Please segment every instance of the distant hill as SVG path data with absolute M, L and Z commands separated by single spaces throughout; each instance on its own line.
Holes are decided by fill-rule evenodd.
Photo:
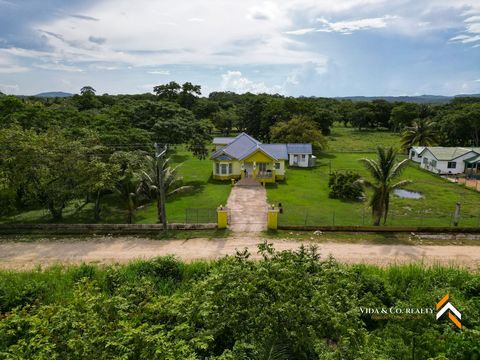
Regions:
M 410 96 L 360 96 L 340 97 L 336 97 L 336 99 L 341 100 L 364 101 L 379 100 L 377 99 L 385 100 L 391 102 L 398 102 L 421 103 L 446 103 L 450 102 L 453 98 L 458 97 L 480 97 L 480 94 L 459 94 L 461 95 L 450 96 L 432 95 Z
M 59 91 L 60 92 L 44 92 L 33 96 L 38 97 L 69 97 L 73 96 L 73 94 Z

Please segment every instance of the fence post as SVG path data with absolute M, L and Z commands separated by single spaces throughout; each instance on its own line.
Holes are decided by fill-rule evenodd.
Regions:
M 226 208 L 221 205 L 217 208 L 217 228 L 219 229 L 223 229 L 227 228 L 228 217 L 228 213 Z
M 270 205 L 272 206 L 268 208 L 267 219 L 267 225 L 268 229 L 272 230 L 276 230 L 278 227 L 278 216 L 279 210 L 277 207 L 276 209 L 274 205 Z
M 459 223 L 460 217 L 461 204 L 458 201 L 456 204 L 454 216 L 454 221 L 453 223 L 455 227 L 457 227 Z

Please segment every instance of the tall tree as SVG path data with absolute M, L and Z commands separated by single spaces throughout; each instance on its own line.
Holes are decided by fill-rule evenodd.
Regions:
M 316 149 L 320 150 L 325 149 L 327 144 L 325 138 L 317 127 L 315 122 L 306 117 L 297 116 L 286 122 L 280 122 L 271 128 L 271 138 L 273 142 L 290 143 L 311 143 Z
M 397 179 L 408 164 L 408 158 L 398 162 L 396 160 L 397 154 L 395 150 L 391 147 L 387 149 L 378 146 L 377 151 L 377 160 L 364 158 L 359 160 L 369 172 L 373 179 L 373 182 L 365 181 L 365 185 L 373 190 L 373 193 L 370 202 L 375 227 L 379 226 L 382 218 L 385 225 L 389 210 L 390 196 L 393 190 L 400 188 L 412 182 L 406 179 L 395 183 L 396 178 Z
M 153 90 L 156 95 L 161 99 L 169 101 L 177 101 L 179 92 L 182 88 L 179 84 L 174 81 L 171 81 L 170 83 L 162 85 L 155 86 Z
M 85 95 L 94 95 L 96 94 L 96 90 L 91 86 L 85 86 L 80 89 L 80 93 L 82 96 Z
M 407 150 L 413 146 L 432 146 L 438 143 L 438 134 L 437 129 L 435 123 L 428 119 L 416 119 L 413 123 L 413 125 L 405 129 L 402 135 L 402 147 Z
M 146 156 L 145 161 L 146 165 L 146 169 L 142 171 L 142 182 L 143 190 L 148 197 L 156 200 L 157 206 L 157 216 L 158 222 L 161 222 L 162 216 L 161 211 L 161 182 L 159 170 L 163 172 L 163 181 L 164 193 L 169 196 L 192 189 L 192 186 L 183 186 L 182 183 L 183 178 L 178 175 L 178 169 L 180 165 L 173 167 L 168 164 L 170 160 L 162 158 L 157 161 L 162 161 L 158 167 L 156 159 L 150 156 Z
M 139 151 L 132 152 L 118 151 L 111 156 L 111 162 L 118 165 L 119 171 L 116 178 L 115 186 L 115 190 L 122 200 L 127 211 L 127 223 L 132 224 L 134 221 L 134 214 L 140 203 L 140 197 L 143 191 L 142 174 L 145 169 L 144 154 Z

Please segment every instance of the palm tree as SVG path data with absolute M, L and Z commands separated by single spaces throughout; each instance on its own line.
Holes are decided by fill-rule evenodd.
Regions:
M 438 140 L 438 135 L 437 130 L 433 121 L 426 119 L 415 119 L 411 127 L 406 128 L 402 135 L 402 145 L 404 149 L 408 149 L 414 146 L 431 146 L 436 144 Z
M 158 221 L 161 222 L 161 216 L 160 175 L 157 170 L 157 166 L 156 159 L 150 156 L 146 156 L 146 170 L 142 171 L 142 188 L 144 193 L 151 199 L 156 199 L 157 205 L 157 213 Z M 192 186 L 182 186 L 182 177 L 178 176 L 178 169 L 180 165 L 173 167 L 169 166 L 169 159 L 165 159 L 160 166 L 163 170 L 164 191 L 167 196 L 186 191 L 192 189 Z
M 373 177 L 374 183 L 365 181 L 365 185 L 373 189 L 373 194 L 370 203 L 375 226 L 379 226 L 382 218 L 385 225 L 389 208 L 390 195 L 393 190 L 400 188 L 410 183 L 410 180 L 404 180 L 394 183 L 394 181 L 401 173 L 408 163 L 408 158 L 399 162 L 396 161 L 397 152 L 391 147 L 387 149 L 378 146 L 377 150 L 378 160 L 364 158 L 360 160 Z
M 142 180 L 138 173 L 129 169 L 119 178 L 115 186 L 115 189 L 125 203 L 127 210 L 127 223 L 132 225 L 134 218 L 134 213 L 138 206 L 138 198 L 142 191 Z

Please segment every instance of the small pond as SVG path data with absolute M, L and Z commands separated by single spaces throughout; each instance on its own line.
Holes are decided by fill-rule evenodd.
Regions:
M 419 199 L 423 198 L 423 195 L 421 193 L 413 191 L 402 189 L 395 189 L 394 192 L 395 195 L 401 198 L 412 199 Z

